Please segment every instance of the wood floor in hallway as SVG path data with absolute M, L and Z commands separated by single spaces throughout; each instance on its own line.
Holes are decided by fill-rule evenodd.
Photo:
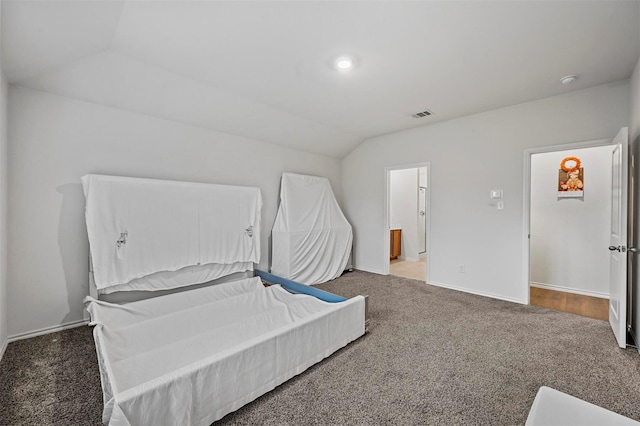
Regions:
M 608 321 L 609 299 L 589 296 L 535 287 L 530 287 L 530 304 L 543 307 L 550 309 L 571 313 L 582 316 L 592 318 Z

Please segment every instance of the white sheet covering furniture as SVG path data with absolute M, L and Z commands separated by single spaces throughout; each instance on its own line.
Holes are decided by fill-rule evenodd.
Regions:
M 250 269 L 260 260 L 260 225 L 262 201 L 259 188 L 97 175 L 85 175 L 82 179 L 86 200 L 86 220 L 93 265 L 94 281 L 100 294 L 124 289 L 147 290 L 181 286 L 208 281 L 236 271 Z M 174 276 L 169 280 L 157 273 L 184 269 L 182 277 Z
M 568 426 L 572 425 L 589 426 L 640 425 L 637 421 L 600 407 L 554 389 L 544 386 L 539 389 L 531 408 L 525 426 Z
M 239 271 L 251 271 L 260 258 L 260 215 L 262 203 L 259 188 L 89 175 L 82 178 L 87 201 L 86 217 L 97 297 L 86 297 L 85 303 L 93 324 L 105 405 L 102 421 L 111 425 L 207 425 L 265 393 L 365 333 L 365 298 L 361 296 L 337 303 L 329 303 L 307 295 L 294 295 L 277 285 L 265 288 L 258 277 L 227 282 L 131 302 L 118 304 L 97 300 L 108 293 L 135 290 L 165 290 L 209 281 Z
M 105 405 L 103 421 L 110 425 L 207 425 L 265 393 L 364 334 L 364 298 L 359 296 L 340 303 L 328 303 L 306 295 L 292 295 L 279 286 L 264 287 L 258 277 L 247 279 L 121 305 L 111 304 L 87 297 L 86 306 L 91 315 L 101 372 Z
M 347 266 L 352 246 L 352 228 L 343 214 L 332 191 L 328 178 L 290 173 L 283 173 L 281 182 L 280 203 L 272 231 L 272 261 L 271 272 L 275 275 L 309 285 L 325 282 L 336 278 L 341 275 Z

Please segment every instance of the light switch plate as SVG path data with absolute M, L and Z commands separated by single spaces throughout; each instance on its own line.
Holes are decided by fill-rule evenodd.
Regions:
M 503 197 L 503 190 L 499 189 L 500 190 L 491 190 L 490 193 L 490 197 L 493 199 L 498 199 Z

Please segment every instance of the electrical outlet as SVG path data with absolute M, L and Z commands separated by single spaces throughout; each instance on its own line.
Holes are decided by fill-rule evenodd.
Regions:
M 458 272 L 461 273 L 465 273 L 465 266 L 464 264 L 460 264 L 458 267 Z

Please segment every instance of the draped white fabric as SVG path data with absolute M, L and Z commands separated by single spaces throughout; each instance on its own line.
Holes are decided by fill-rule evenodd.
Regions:
M 339 207 L 327 178 L 289 173 L 284 173 L 281 182 L 280 204 L 272 232 L 272 263 L 271 272 L 276 275 L 309 285 L 325 282 L 340 276 L 346 267 L 352 247 L 352 229 Z
M 136 279 L 136 289 L 158 290 L 158 286 L 176 287 L 196 283 L 157 279 L 148 282 L 141 279 L 164 271 L 177 271 L 183 268 L 195 268 L 196 274 L 190 272 L 188 276 L 200 275 L 204 281 L 218 278 L 210 271 L 203 271 L 202 265 L 232 265 L 240 263 L 244 266 L 260 262 L 260 225 L 262 201 L 259 188 L 95 175 L 86 175 L 82 179 L 86 200 L 86 220 L 96 286 L 100 292 L 110 292 L 106 288 L 124 285 Z M 222 267 L 221 274 L 237 268 Z
M 88 297 L 85 301 L 93 325 L 102 379 L 105 404 L 102 421 L 110 425 L 174 424 L 207 425 L 267 392 L 364 334 L 364 297 L 358 296 L 341 303 L 328 303 L 306 295 L 292 295 L 278 285 L 264 288 L 259 278 L 251 278 L 120 305 L 103 302 Z

